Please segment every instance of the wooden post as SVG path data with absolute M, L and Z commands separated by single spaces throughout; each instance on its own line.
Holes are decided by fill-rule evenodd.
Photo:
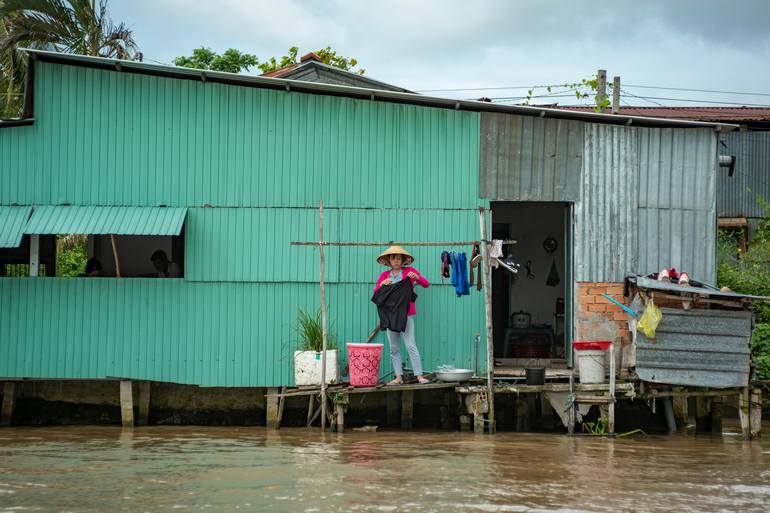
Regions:
M 682 428 L 687 426 L 689 418 L 688 413 L 688 400 L 686 395 L 674 395 L 672 398 L 674 415 L 676 422 L 678 428 Z M 684 389 L 681 387 L 675 387 L 674 391 L 678 393 L 682 393 Z
M 519 394 L 515 402 L 515 416 L 516 432 L 527 432 L 531 430 L 531 419 L 534 413 L 531 407 L 530 401 L 527 398 L 532 394 Z
M 620 114 L 620 77 L 616 75 L 613 79 L 612 104 L 612 114 Z
M 610 400 L 608 406 L 608 434 L 613 437 L 615 433 L 615 396 L 616 366 L 614 348 L 614 342 L 611 342 L 609 349 L 610 366 L 609 387 L 609 394 Z
M 116 271 L 116 276 L 121 277 L 120 265 L 119 258 L 117 250 L 115 238 L 113 234 L 110 234 L 110 238 L 112 249 L 114 260 Z
M 701 433 L 705 433 L 710 432 L 712 427 L 711 420 L 711 404 L 712 398 L 704 396 L 696 396 L 696 432 Z
M 761 436 L 762 418 L 762 390 L 759 388 L 755 388 L 751 390 L 750 399 L 750 434 L 752 438 L 758 438 Z
M 723 404 L 724 400 L 722 396 L 713 396 L 711 403 L 711 433 L 722 433 Z
M 480 206 L 479 212 L 481 237 L 482 241 L 480 245 L 481 247 L 482 263 L 485 295 L 484 293 L 485 305 L 486 327 L 487 357 L 488 421 L 490 434 L 494 433 L 495 429 L 494 402 L 494 351 L 492 306 L 491 308 L 492 297 L 490 273 L 489 254 L 490 244 L 487 238 L 486 216 L 486 212 L 484 208 Z
M 40 237 L 39 235 L 30 235 L 30 249 L 29 272 L 29 277 L 37 277 L 39 274 L 39 269 L 40 261 L 39 257 Z
M 336 422 L 336 429 L 337 433 L 344 433 L 344 406 L 343 402 L 338 402 L 335 404 Z
M 150 399 L 151 383 L 148 381 L 142 381 L 138 383 L 139 389 L 139 397 L 138 414 L 137 425 L 147 425 L 149 419 Z
M 750 413 L 750 391 L 749 387 L 744 387 L 739 395 L 738 410 L 743 439 L 748 440 L 751 438 Z
M 122 380 L 120 383 L 120 401 L 122 425 L 125 428 L 134 426 L 133 395 L 132 381 L 128 380 Z
M 283 394 L 287 393 L 286 392 L 286 386 L 281 386 L 281 397 L 279 398 L 278 407 L 276 429 L 280 429 L 282 421 L 284 410 L 286 398 Z
M 398 392 L 386 391 L 386 423 L 388 427 L 398 426 L 400 421 L 399 399 L 400 399 Z
M 279 393 L 281 389 L 274 387 L 266 388 L 268 396 L 266 398 L 266 427 L 269 429 L 278 429 L 278 423 L 279 397 L 273 395 Z
M 3 398 L 2 407 L 0 411 L 0 426 L 12 426 L 12 420 L 15 404 L 15 382 L 5 382 L 3 388 Z
M 401 392 L 401 429 L 412 429 L 413 425 L 414 390 L 405 390 Z
M 596 96 L 597 106 L 600 112 L 604 112 L 604 108 L 602 105 L 606 99 L 606 70 L 599 69 L 597 73 L 597 85 Z
M 320 263 L 320 295 L 322 319 L 322 331 L 321 380 L 321 428 L 322 432 L 326 430 L 327 410 L 326 358 L 327 344 L 327 316 L 326 305 L 325 282 L 325 272 L 324 237 L 324 218 L 323 201 L 321 198 L 319 209 L 320 235 L 319 243 Z
M 569 420 L 567 423 L 567 433 L 571 436 L 575 434 L 575 373 L 574 369 L 570 369 L 569 376 L 569 394 L 572 402 L 569 406 Z
M 315 395 L 310 395 L 309 398 L 307 416 L 307 425 L 309 428 L 312 421 L 315 408 Z

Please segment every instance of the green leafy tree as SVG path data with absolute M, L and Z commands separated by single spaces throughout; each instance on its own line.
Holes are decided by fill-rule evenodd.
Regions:
M 229 49 L 220 55 L 216 53 L 209 48 L 201 47 L 193 50 L 191 56 L 182 56 L 178 57 L 173 60 L 174 65 L 198 69 L 220 71 L 234 73 L 239 73 L 257 65 L 258 61 L 255 55 L 241 52 L 235 49 Z
M 328 46 L 315 52 L 319 57 L 323 63 L 343 70 L 353 72 L 363 76 L 365 69 L 354 69 L 358 64 L 357 58 L 349 58 L 339 55 Z M 260 70 L 265 73 L 273 71 L 295 64 L 299 63 L 298 55 L 299 51 L 298 47 L 294 46 L 288 49 L 287 54 L 278 58 L 272 57 L 258 66 Z
M 87 238 L 83 235 L 67 235 L 58 237 L 57 244 L 56 275 L 62 277 L 76 277 L 84 273 L 87 260 Z
M 6 94 L 3 107 L 0 111 L 8 109 L 9 89 L 18 95 L 24 82 L 24 58 L 17 53 L 18 48 L 23 47 L 111 58 L 132 59 L 138 50 L 132 32 L 124 23 L 114 24 L 109 16 L 107 0 L 102 0 L 95 6 L 92 0 L 0 0 L 0 19 L 2 23 L 0 31 L 0 84 Z

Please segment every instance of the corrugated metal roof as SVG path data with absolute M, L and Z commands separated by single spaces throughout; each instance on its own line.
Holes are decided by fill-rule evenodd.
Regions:
M 0 248 L 7 248 L 18 247 L 21 242 L 25 226 L 33 207 L 27 206 L 0 206 Z
M 663 282 L 641 276 L 628 278 L 630 282 L 636 284 L 639 288 L 653 290 L 683 294 L 691 294 L 729 299 L 747 299 L 764 301 L 770 299 L 770 297 L 738 293 L 730 291 L 722 291 L 713 287 L 705 288 L 686 286 Z
M 636 338 L 636 363 L 635 370 L 640 379 L 644 381 L 664 384 L 720 388 L 739 387 L 748 385 L 750 366 L 752 323 L 752 311 L 697 310 L 683 310 L 662 308 L 662 318 L 656 330 L 656 339 L 651 340 L 639 331 Z
M 178 235 L 181 231 L 187 210 L 186 208 L 161 207 L 126 207 L 104 206 L 42 206 L 36 208 L 23 233 L 30 234 L 104 234 L 127 235 Z
M 770 121 L 770 108 L 766 107 L 711 107 L 694 105 L 685 107 L 650 107 L 622 106 L 619 114 L 624 115 L 688 120 L 738 122 L 745 121 Z M 569 111 L 594 112 L 594 108 L 590 106 L 558 106 L 557 108 Z
M 717 187 L 717 208 L 720 217 L 737 217 L 760 218 L 766 217 L 768 213 L 764 210 L 757 198 L 761 198 L 765 201 L 770 201 L 770 132 L 754 131 L 750 132 L 742 131 L 728 134 L 723 146 L 720 146 L 720 153 L 736 156 L 735 166 L 733 176 L 729 176 L 725 169 L 719 169 Z
M 530 116 L 574 119 L 609 124 L 644 126 L 694 127 L 701 126 L 716 127 L 728 131 L 735 129 L 737 125 L 681 120 L 669 120 L 651 117 L 613 115 L 531 106 L 516 106 L 482 102 L 432 97 L 411 93 L 288 80 L 277 78 L 244 75 L 206 70 L 158 65 L 140 62 L 128 61 L 37 50 L 24 49 L 34 59 L 86 67 L 95 67 L 113 71 L 155 75 L 171 78 L 194 80 L 205 82 L 216 82 L 253 87 L 276 89 L 326 95 L 335 95 L 380 101 L 413 104 L 447 109 L 510 113 Z

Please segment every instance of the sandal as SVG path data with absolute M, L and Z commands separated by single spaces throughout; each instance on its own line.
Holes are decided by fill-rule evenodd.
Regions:
M 420 384 L 428 384 L 432 383 L 432 381 L 428 379 L 424 378 L 420 379 L 418 376 L 417 381 L 417 383 Z
M 386 382 L 386 386 L 394 386 L 403 385 L 403 381 L 400 381 L 396 379 L 394 379 L 387 383 Z

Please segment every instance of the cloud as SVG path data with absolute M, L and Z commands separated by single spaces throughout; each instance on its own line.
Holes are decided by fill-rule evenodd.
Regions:
M 397 0 L 376 2 L 348 0 L 310 1 L 223 0 L 219 2 L 171 0 L 135 0 L 129 12 L 125 4 L 113 4 L 113 18 L 130 23 L 147 57 L 164 62 L 204 44 L 220 51 L 232 47 L 255 54 L 262 60 L 283 54 L 291 45 L 299 45 L 302 52 L 330 45 L 343 55 L 356 57 L 370 76 L 414 89 L 553 83 L 580 80 L 601 67 L 630 83 L 770 91 L 770 72 L 765 61 L 770 51 L 770 34 L 765 25 L 770 16 L 770 1 L 746 0 L 739 3 L 710 0 L 636 0 L 567 2 L 551 0 L 532 2 L 493 0 L 475 2 L 428 0 L 419 1 Z

